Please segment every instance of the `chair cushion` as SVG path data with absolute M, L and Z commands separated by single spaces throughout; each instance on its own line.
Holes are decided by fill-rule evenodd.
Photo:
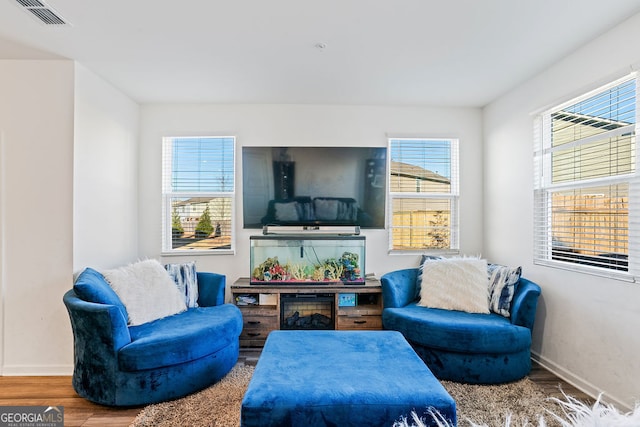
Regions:
M 407 340 L 427 347 L 463 353 L 509 353 L 529 348 L 531 344 L 531 334 L 529 329 L 511 324 L 509 319 L 495 313 L 485 314 L 471 313 L 430 308 L 417 306 L 415 302 L 401 308 L 388 308 L 383 310 L 383 322 L 384 328 L 401 332 Z
M 338 221 L 350 222 L 357 221 L 358 213 L 358 205 L 356 200 L 352 198 L 328 197 L 317 197 L 313 199 L 313 205 L 315 217 L 319 220 Z
M 440 256 L 436 256 L 422 254 L 419 264 L 418 271 L 416 279 L 416 290 L 415 299 L 419 299 L 420 295 L 422 280 L 424 264 L 427 260 L 440 260 L 444 258 Z
M 490 310 L 495 313 L 503 315 L 505 317 L 510 317 L 511 304 L 517 284 L 521 276 L 522 270 L 520 266 L 516 267 L 512 267 L 495 264 L 488 264 L 489 282 L 489 298 Z
M 456 258 L 433 260 L 426 260 L 422 266 L 422 277 L 419 306 L 486 314 L 489 314 L 488 295 L 487 261 L 479 258 Z
M 76 295 L 83 300 L 88 302 L 112 305 L 119 307 L 123 314 L 126 320 L 128 317 L 128 313 L 124 305 L 118 296 L 108 283 L 101 273 L 91 268 L 86 268 L 77 278 L 73 287 Z
M 185 298 L 162 265 L 155 259 L 148 259 L 110 270 L 101 271 L 104 277 L 127 308 L 129 325 L 138 325 L 156 320 L 160 318 L 176 314 L 186 310 Z
M 299 221 L 299 216 L 298 211 L 297 202 L 278 202 L 274 203 L 275 210 L 276 220 L 281 221 Z
M 132 342 L 119 350 L 118 357 L 119 368 L 125 371 L 136 371 L 174 365 L 194 360 L 211 354 L 228 345 L 233 341 L 238 339 L 242 326 L 242 317 L 238 308 L 230 303 L 218 306 L 193 308 L 179 314 L 163 318 L 147 323 L 129 328 Z
M 181 263 L 165 264 L 165 268 L 176 284 L 182 296 L 184 296 L 186 307 L 191 308 L 198 306 L 199 291 L 197 278 L 196 263 L 192 260 L 191 262 Z

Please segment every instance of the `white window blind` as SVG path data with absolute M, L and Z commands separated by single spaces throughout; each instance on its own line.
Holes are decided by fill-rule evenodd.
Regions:
M 163 178 L 162 184 L 163 207 L 163 252 L 197 251 L 229 251 L 234 249 L 234 232 L 233 215 L 235 195 L 235 137 L 168 137 L 163 139 L 163 158 L 162 162 Z
M 433 139 L 393 138 L 389 141 L 389 197 L 390 251 L 455 251 L 459 250 L 458 235 L 458 200 L 459 196 L 458 143 L 457 139 Z
M 633 74 L 543 113 L 535 119 L 534 134 L 534 262 L 549 263 L 596 274 L 633 279 L 636 274 L 638 237 L 640 200 L 636 150 L 637 110 L 637 78 Z

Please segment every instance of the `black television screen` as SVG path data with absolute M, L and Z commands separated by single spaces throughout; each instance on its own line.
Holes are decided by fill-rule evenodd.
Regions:
M 293 225 L 312 226 L 335 225 L 357 225 L 363 228 L 384 228 L 385 221 L 386 171 L 386 148 L 364 147 L 242 147 L 243 196 L 243 212 L 244 228 L 261 228 L 265 225 Z

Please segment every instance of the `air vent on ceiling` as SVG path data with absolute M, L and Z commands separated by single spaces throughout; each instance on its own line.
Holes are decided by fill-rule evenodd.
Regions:
M 50 6 L 43 2 L 38 0 L 16 0 L 19 5 L 43 23 L 47 25 L 65 25 L 67 24 L 59 14 L 53 10 Z

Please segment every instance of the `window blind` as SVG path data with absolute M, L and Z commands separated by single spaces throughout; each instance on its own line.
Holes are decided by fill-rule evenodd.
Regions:
M 184 138 L 169 138 L 165 140 L 163 161 L 164 191 L 175 193 L 220 192 L 224 193 L 233 192 L 234 186 L 234 137 L 186 137 Z
M 389 160 L 390 240 L 389 245 L 391 250 L 458 250 L 458 244 L 458 141 L 454 139 L 416 139 L 398 138 L 389 140 Z
M 629 76 L 548 111 L 536 118 L 534 125 L 534 256 L 536 262 L 558 262 L 580 269 L 600 269 L 605 271 L 633 273 L 634 260 L 629 256 L 636 251 L 632 246 L 638 233 L 635 219 L 639 207 L 636 144 L 637 109 L 636 76 Z
M 235 137 L 176 137 L 163 139 L 162 181 L 163 207 L 163 247 L 165 251 L 193 250 L 230 250 L 233 245 L 233 214 L 235 194 Z

